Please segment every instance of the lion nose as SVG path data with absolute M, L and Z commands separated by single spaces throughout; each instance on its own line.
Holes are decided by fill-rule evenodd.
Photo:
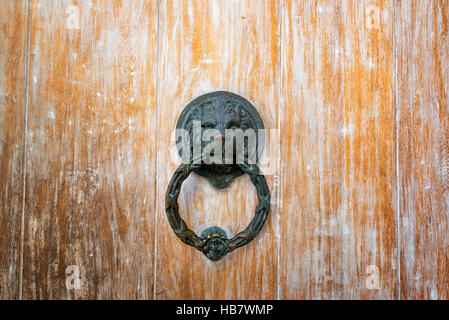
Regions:
M 223 126 L 218 126 L 216 129 L 218 130 L 220 134 L 219 137 L 216 138 L 220 138 L 224 140 L 225 136 L 225 127 Z

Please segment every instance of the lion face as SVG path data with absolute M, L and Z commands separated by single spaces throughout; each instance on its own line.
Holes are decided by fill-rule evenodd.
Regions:
M 178 151 L 184 163 L 194 163 L 202 165 L 200 169 L 194 170 L 197 174 L 206 177 L 213 186 L 219 189 L 226 188 L 234 178 L 243 174 L 238 165 L 249 159 L 251 164 L 257 162 L 259 154 L 259 143 L 264 144 L 259 135 L 259 129 L 265 129 L 262 120 L 254 107 L 245 99 L 232 93 L 220 91 L 207 94 L 199 97 L 188 104 L 179 117 L 176 129 L 183 129 L 182 134 L 187 135 L 189 139 L 181 139 L 177 136 Z M 188 143 L 180 142 L 189 140 Z M 265 137 L 263 132 L 262 140 Z

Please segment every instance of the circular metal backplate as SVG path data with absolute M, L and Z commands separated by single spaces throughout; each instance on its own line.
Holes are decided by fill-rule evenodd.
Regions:
M 184 129 L 190 134 L 190 145 L 182 145 L 186 141 L 181 141 L 181 145 L 178 143 L 178 152 L 182 159 L 182 150 L 191 150 L 193 155 L 193 147 L 191 142 L 194 141 L 192 134 L 193 125 L 193 121 L 207 122 L 211 124 L 214 129 L 220 130 L 225 129 L 227 120 L 231 117 L 235 123 L 233 129 L 241 129 L 245 131 L 252 128 L 257 134 L 257 148 L 256 163 L 265 145 L 265 131 L 258 131 L 266 129 L 262 119 L 254 106 L 246 99 L 234 93 L 223 91 L 216 91 L 198 97 L 193 100 L 184 108 L 179 117 L 176 125 L 176 129 Z M 218 165 L 212 164 L 204 165 L 199 169 L 195 170 L 195 173 L 207 178 L 211 185 L 218 189 L 226 189 L 233 179 L 243 174 L 243 171 L 235 164 L 222 164 Z

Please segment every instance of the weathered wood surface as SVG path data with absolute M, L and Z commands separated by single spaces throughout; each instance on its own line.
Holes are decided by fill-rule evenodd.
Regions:
M 234 92 L 248 98 L 258 109 L 267 128 L 276 128 L 277 112 L 277 93 L 276 86 L 278 58 L 278 13 L 275 1 L 263 1 L 257 2 L 249 1 L 161 1 L 160 6 L 160 33 L 158 115 L 157 198 L 156 210 L 157 254 L 155 299 L 180 298 L 186 299 L 211 298 L 273 299 L 277 297 L 278 253 L 278 223 L 279 215 L 273 176 L 267 178 L 272 194 L 272 210 L 266 226 L 258 237 L 248 245 L 236 250 L 217 263 L 209 262 L 202 253 L 180 242 L 175 236 L 166 218 L 164 201 L 166 188 L 175 170 L 180 163 L 176 156 L 170 153 L 170 146 L 174 146 L 173 135 L 177 118 L 185 105 L 194 98 L 211 91 L 225 90 Z M 247 176 L 241 178 L 225 191 L 216 191 L 203 179 L 193 174 L 184 182 L 179 202 L 181 214 L 190 228 L 198 233 L 206 226 L 216 225 L 223 226 L 233 234 L 243 230 L 251 220 L 257 202 L 255 189 Z
M 17 299 L 19 295 L 20 261 L 20 238 L 22 215 L 23 193 L 23 150 L 24 121 L 26 97 L 25 92 L 26 62 L 27 26 L 27 6 L 25 2 L 17 1 L 1 1 L 0 20 L 0 299 Z
M 68 19 L 70 1 L 32 1 L 31 12 L 30 77 L 30 100 L 28 120 L 23 297 L 28 299 L 43 298 L 153 298 L 153 216 L 154 212 L 155 116 L 156 80 L 157 6 L 154 2 L 120 1 L 78 1 L 80 29 Z M 66 289 L 66 269 L 70 266 L 78 267 L 82 281 L 80 290 Z
M 282 5 L 282 53 L 281 60 L 282 80 L 280 112 L 282 121 L 281 132 L 282 177 L 280 181 L 282 196 L 280 298 L 287 299 L 310 298 L 316 299 L 393 298 L 397 297 L 397 267 L 394 193 L 395 189 L 395 175 L 393 83 L 392 68 L 393 8 L 391 0 L 377 2 L 382 17 L 378 26 L 369 24 L 366 9 L 370 1 L 291 1 Z M 379 291 L 366 288 L 367 268 L 372 265 L 379 267 L 381 281 Z
M 303 299 L 448 298 L 449 126 L 448 98 L 449 78 L 448 2 L 444 0 L 394 1 L 383 0 L 229 1 L 168 0 L 164 1 L 58 1 L 30 0 L 30 18 L 27 14 L 27 1 L 3 1 L 0 16 L 0 155 L 0 298 L 49 298 L 72 299 L 105 298 L 175 299 L 180 298 Z M 216 263 L 210 262 L 198 251 L 181 243 L 174 235 L 164 214 L 164 193 L 178 162 L 172 135 L 178 115 L 191 99 L 214 90 L 230 90 L 251 100 L 261 114 L 267 128 L 280 130 L 280 139 L 270 142 L 276 146 L 270 158 L 273 174 L 266 177 L 272 193 L 272 211 L 264 229 L 254 241 Z M 239 178 L 226 191 L 216 192 L 204 179 L 192 174 L 184 183 L 179 201 L 181 214 L 192 229 L 198 232 L 215 223 L 234 233 L 245 227 L 252 217 L 256 201 L 255 191 L 247 176 Z M 67 268 L 71 265 L 79 268 L 82 281 L 80 289 L 66 288 Z M 367 289 L 370 265 L 379 269 L 379 289 Z M 76 24 L 76 13 L 79 9 L 79 30 Z M 27 23 L 30 27 L 30 38 L 27 44 Z M 29 78 L 25 82 L 28 58 Z M 30 94 L 26 109 L 26 92 Z
M 398 84 L 397 99 L 399 126 L 398 138 L 399 160 L 398 170 L 399 174 L 400 223 L 401 281 L 401 297 L 407 299 L 449 299 L 449 293 L 449 124 L 449 1 L 399 1 L 396 11 L 397 75 Z

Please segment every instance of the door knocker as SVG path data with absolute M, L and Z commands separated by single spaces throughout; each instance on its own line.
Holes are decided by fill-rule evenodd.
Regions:
M 270 192 L 265 178 L 256 164 L 263 149 L 265 138 L 263 121 L 254 106 L 244 98 L 229 92 L 219 91 L 206 94 L 193 100 L 184 108 L 177 122 L 177 148 L 183 162 L 176 170 L 167 188 L 165 201 L 166 205 L 166 213 L 171 227 L 180 240 L 204 253 L 209 260 L 218 261 L 230 252 L 252 241 L 262 229 L 270 210 Z M 232 180 L 246 173 L 256 188 L 258 201 L 253 219 L 245 229 L 229 239 L 222 228 L 215 226 L 208 228 L 199 236 L 189 228 L 179 214 L 178 198 L 183 181 L 189 176 L 192 171 L 208 180 L 215 189 L 224 189 L 228 187 Z

